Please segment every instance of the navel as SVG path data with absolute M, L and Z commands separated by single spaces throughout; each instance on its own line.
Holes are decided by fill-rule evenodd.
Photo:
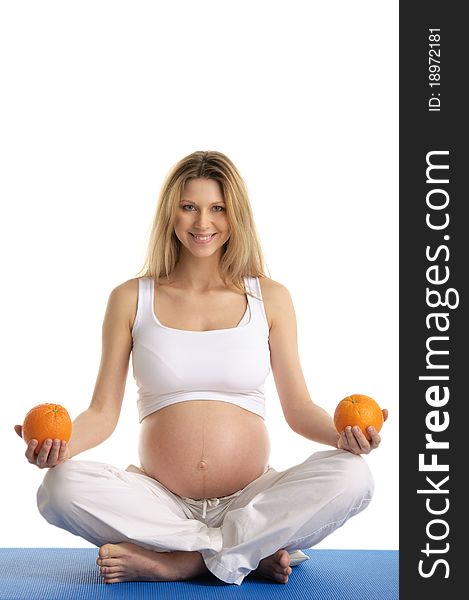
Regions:
M 208 465 L 206 461 L 204 460 L 200 460 L 198 464 L 198 469 L 201 470 L 206 470 L 208 467 Z

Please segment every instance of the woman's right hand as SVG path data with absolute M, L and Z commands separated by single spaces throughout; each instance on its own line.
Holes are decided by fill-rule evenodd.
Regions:
M 40 468 L 52 468 L 70 458 L 70 453 L 67 442 L 64 440 L 53 440 L 49 439 L 45 440 L 37 454 L 33 453 L 38 444 L 38 440 L 33 439 L 28 443 L 25 455 L 29 462 Z M 18 436 L 22 438 L 22 426 L 16 424 L 14 428 Z

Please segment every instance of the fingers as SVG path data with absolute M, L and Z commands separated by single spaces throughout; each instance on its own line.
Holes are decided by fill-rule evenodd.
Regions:
M 33 464 L 36 464 L 36 456 L 34 452 L 36 448 L 38 445 L 38 440 L 34 439 L 33 439 L 28 443 L 25 455 L 29 462 Z
M 361 454 L 361 448 L 359 442 L 356 438 L 351 426 L 347 426 L 341 433 L 341 448 L 355 454 Z M 365 437 L 365 441 L 367 441 Z
M 345 443 L 347 447 L 348 450 L 354 452 L 354 447 L 356 446 L 356 442 L 352 432 L 352 428 L 349 426 L 344 429 L 343 434 L 345 438 Z
M 67 459 L 68 446 L 66 441 L 64 440 L 63 439 L 60 443 L 60 449 L 58 457 L 58 462 L 62 462 Z
M 352 427 L 347 427 L 348 431 L 347 434 L 352 450 L 355 454 L 368 453 L 370 450 L 370 445 L 366 437 L 358 426 Z
M 366 429 L 371 439 L 369 441 L 367 438 L 358 426 L 348 426 L 341 432 L 337 447 L 355 454 L 367 454 L 378 447 L 381 442 L 381 438 L 376 430 L 371 426 Z M 386 421 L 388 414 L 387 409 L 383 409 L 383 417 Z
M 54 440 L 53 440 L 52 444 L 48 458 L 48 462 L 50 466 L 54 466 L 59 463 L 58 462 L 60 447 L 61 443 L 60 440 L 56 439 Z
M 48 464 L 49 454 L 51 450 L 52 444 L 52 440 L 46 439 L 43 443 L 38 453 L 36 463 L 39 468 L 45 468 L 49 466 Z
M 371 438 L 371 449 L 374 449 L 378 447 L 381 441 L 381 438 L 378 433 L 374 428 L 370 426 L 370 427 L 367 428 L 367 432 L 368 432 Z
M 352 426 L 347 426 L 341 433 L 341 441 L 340 445 L 342 449 L 346 450 L 355 454 L 368 454 L 373 449 L 379 445 L 380 439 L 377 433 L 371 427 L 367 430 L 371 438 L 371 441 L 369 441 L 358 426 L 350 427 Z
M 20 425 L 15 425 L 14 427 L 15 431 L 19 437 L 22 437 L 22 426 Z
M 67 442 L 56 439 L 55 440 L 47 439 L 44 441 L 38 453 L 36 455 L 35 451 L 38 445 L 38 441 L 34 439 L 29 442 L 25 455 L 29 462 L 40 468 L 52 468 L 64 461 L 67 457 Z

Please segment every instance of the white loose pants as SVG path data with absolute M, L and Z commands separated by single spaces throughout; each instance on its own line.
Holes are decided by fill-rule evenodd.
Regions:
M 132 465 L 125 471 L 100 462 L 69 460 L 47 471 L 37 495 L 39 511 L 49 523 L 64 529 L 98 546 L 108 543 L 130 542 L 155 551 L 199 551 L 208 569 L 222 581 L 239 585 L 247 574 L 258 567 L 259 561 L 283 547 L 289 551 L 310 548 L 365 508 L 371 499 L 373 491 L 373 479 L 364 458 L 345 451 L 333 449 L 314 453 L 303 462 L 280 472 L 270 467 L 262 475 L 238 492 L 226 497 L 197 500 L 178 496 Z

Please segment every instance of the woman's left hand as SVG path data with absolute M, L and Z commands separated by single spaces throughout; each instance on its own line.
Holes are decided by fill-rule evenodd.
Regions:
M 354 427 L 348 426 L 340 434 L 337 447 L 355 454 L 367 454 L 378 447 L 381 441 L 381 438 L 376 430 L 372 427 L 366 428 L 372 440 L 368 440 L 359 427 Z M 385 422 L 388 417 L 388 410 L 383 408 L 383 418 Z

